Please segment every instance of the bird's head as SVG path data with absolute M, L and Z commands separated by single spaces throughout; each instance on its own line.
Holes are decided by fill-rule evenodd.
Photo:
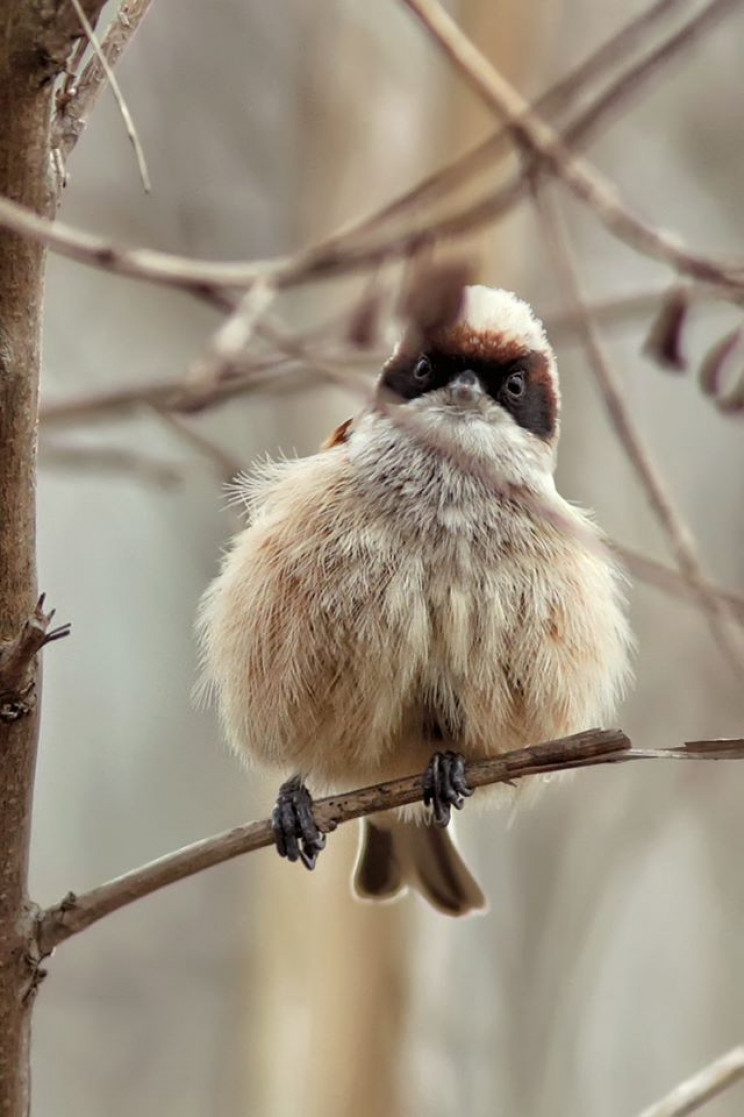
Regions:
M 510 292 L 483 286 L 465 287 L 461 312 L 454 322 L 431 332 L 422 342 L 404 338 L 385 365 L 378 386 L 379 400 L 401 406 L 421 417 L 424 426 L 445 434 L 480 455 L 495 456 L 502 464 L 511 463 L 520 475 L 546 471 L 552 475 L 559 430 L 560 396 L 556 360 L 543 327 L 528 304 Z

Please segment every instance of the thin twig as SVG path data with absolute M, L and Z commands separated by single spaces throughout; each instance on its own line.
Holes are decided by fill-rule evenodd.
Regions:
M 109 83 L 126 128 L 127 134 L 133 146 L 141 179 L 145 192 L 149 193 L 151 189 L 149 174 L 143 149 L 132 116 L 111 66 L 104 52 L 79 0 L 71 0 L 90 44 Z
M 706 1103 L 744 1078 L 744 1046 L 738 1046 L 679 1085 L 663 1099 L 644 1110 L 638 1117 L 684 1117 L 696 1111 Z
M 57 111 L 52 128 L 52 146 L 63 162 L 67 159 L 82 134 L 97 100 L 105 85 L 107 73 L 98 56 L 94 55 L 87 64 L 81 76 L 70 73 L 57 97 Z M 152 0 L 123 0 L 118 11 L 111 21 L 100 44 L 101 52 L 110 68 L 114 67 L 148 12 Z M 82 57 L 82 53 L 73 58 L 73 71 Z
M 530 109 L 529 105 L 464 34 L 437 0 L 402 0 L 485 104 L 506 122 L 517 145 L 551 170 L 594 214 L 611 233 L 637 251 L 668 264 L 678 272 L 740 291 L 744 280 L 744 267 L 739 263 L 716 262 L 685 247 L 676 236 L 650 226 L 621 204 L 615 186 L 584 159 L 574 154 L 548 125 Z
M 195 394 L 210 393 L 219 385 L 224 376 L 245 354 L 245 349 L 256 333 L 258 325 L 276 297 L 276 290 L 269 280 L 260 279 L 245 292 L 235 308 L 224 320 L 211 337 L 205 353 L 197 359 L 189 371 L 185 383 Z
M 577 317 L 590 366 L 603 397 L 608 416 L 645 491 L 650 505 L 666 535 L 680 568 L 694 587 L 701 605 L 707 613 L 713 633 L 726 656 L 737 672 L 744 676 L 744 646 L 732 626 L 727 605 L 709 589 L 693 533 L 671 497 L 661 474 L 642 438 L 625 400 L 620 384 L 608 359 L 593 320 L 586 307 L 576 264 L 561 213 L 538 186 L 535 197 L 549 246 L 553 254 L 561 289 L 566 292 L 570 308 Z
M 58 945 L 117 910 L 178 881 L 242 855 L 274 844 L 271 820 L 267 819 L 247 824 L 193 844 L 125 874 L 80 896 L 70 892 L 61 902 L 38 914 L 37 941 L 41 955 L 48 955 Z M 744 760 L 744 740 L 697 742 L 678 748 L 655 750 L 633 748 L 623 731 L 595 729 L 466 765 L 466 777 L 472 788 L 518 780 L 532 775 L 634 760 Z M 316 823 L 323 832 L 332 832 L 340 824 L 363 816 L 420 802 L 423 794 L 421 774 L 318 800 L 313 807 Z
M 224 290 L 249 288 L 259 277 L 267 277 L 281 289 L 304 282 L 323 279 L 380 265 L 386 261 L 405 256 L 425 241 L 462 235 L 490 223 L 526 195 L 529 184 L 522 173 L 478 203 L 418 230 L 359 246 L 337 236 L 299 255 L 252 262 L 209 262 L 143 248 L 127 248 L 59 222 L 49 222 L 7 198 L 0 198 L 0 224 L 73 260 L 123 275 L 184 290 L 222 308 Z M 690 269 L 708 283 L 739 297 L 744 289 L 744 265 L 728 265 L 709 257 L 694 256 Z M 621 91 L 625 96 L 637 90 L 640 78 L 637 70 L 632 66 L 602 98 L 605 111 L 616 108 Z M 591 105 L 580 119 L 566 131 L 569 143 L 577 143 L 584 121 L 593 125 L 599 120 Z M 685 254 L 673 237 L 665 235 L 663 239 L 680 271 L 686 271 Z M 717 18 L 738 0 L 713 0 L 705 10 L 706 19 Z M 690 35 L 677 36 L 675 49 L 690 41 Z M 645 253 L 645 244 L 641 241 L 633 246 Z M 658 62 L 669 62 L 670 53 Z M 640 64 L 648 71 L 647 59 Z
M 374 212 L 344 227 L 333 239 L 344 239 L 373 231 L 385 222 L 446 196 L 466 182 L 484 167 L 493 168 L 493 161 L 507 146 L 509 138 L 508 128 L 500 127 L 481 142 Z M 605 75 L 611 66 L 645 40 L 651 28 L 679 5 L 679 0 L 658 0 L 596 48 L 580 65 L 562 77 L 536 100 L 533 108 L 543 114 L 555 115 L 567 108 L 577 97 L 584 94 L 592 81 Z
M 165 488 L 174 487 L 182 481 L 182 474 L 177 465 L 129 449 L 106 445 L 66 445 L 43 440 L 40 446 L 40 467 L 45 468 L 50 467 L 55 469 L 76 470 L 94 474 L 106 474 L 134 476 L 146 482 Z
M 680 598 L 698 607 L 700 603 L 697 588 L 685 575 L 661 563 L 613 541 L 610 546 L 634 578 L 675 597 Z M 709 582 L 705 582 L 707 592 L 719 598 L 729 610 L 731 615 L 740 625 L 744 625 L 744 596 L 724 589 Z
M 185 384 L 183 376 L 96 391 L 66 399 L 43 401 L 40 411 L 40 421 L 45 425 L 68 424 L 106 419 L 134 412 L 142 405 L 151 405 L 161 410 L 193 410 L 193 393 Z M 280 353 L 238 361 L 234 377 L 223 381 L 199 403 L 202 410 L 242 394 L 288 387 L 307 389 L 309 376 L 295 376 L 294 381 L 287 381 L 288 367 L 293 373 L 306 358 Z M 626 320 L 656 309 L 666 293 L 666 288 L 609 297 L 588 306 L 592 316 L 610 325 L 622 325 Z M 353 348 L 343 348 L 323 355 L 336 364 L 348 366 L 362 363 L 378 371 L 390 351 L 360 351 Z M 581 322 L 573 312 L 549 314 L 543 320 L 551 338 L 567 339 L 577 331 Z M 714 297 L 714 291 L 703 285 L 689 287 L 689 298 L 694 301 Z
M 217 442 L 207 437 L 182 418 L 162 408 L 154 408 L 157 417 L 185 443 L 190 446 L 215 466 L 224 481 L 229 481 L 246 470 L 246 463 L 241 461 L 228 452 Z
M 259 390 L 268 393 L 290 386 L 297 387 L 307 386 L 305 377 L 297 377 L 296 359 L 279 354 L 241 363 L 234 376 L 221 382 L 210 392 L 201 391 L 198 395 L 184 381 L 183 376 L 92 392 L 66 400 L 54 400 L 43 403 L 40 409 L 40 422 L 45 426 L 63 425 L 110 419 L 138 411 L 144 406 L 152 406 L 162 410 L 189 412 L 205 409 L 237 396 Z

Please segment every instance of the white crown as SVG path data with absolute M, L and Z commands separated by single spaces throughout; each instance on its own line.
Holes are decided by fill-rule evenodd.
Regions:
M 494 331 L 512 339 L 523 341 L 532 349 L 544 350 L 550 348 L 542 323 L 535 315 L 530 305 L 509 291 L 480 285 L 465 287 L 463 306 L 460 315 L 460 321 L 466 323 L 476 332 Z

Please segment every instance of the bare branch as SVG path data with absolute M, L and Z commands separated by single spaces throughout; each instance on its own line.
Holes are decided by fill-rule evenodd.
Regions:
M 530 186 L 524 174 L 520 173 L 495 192 L 463 210 L 411 232 L 399 233 L 372 244 L 353 244 L 353 232 L 336 236 L 301 254 L 262 261 L 237 263 L 221 262 L 214 263 L 141 248 L 127 248 L 58 222 L 48 222 L 6 198 L 0 198 L 0 224 L 78 262 L 183 290 L 225 309 L 224 290 L 247 289 L 262 276 L 271 280 L 279 289 L 305 282 L 369 268 L 389 260 L 406 256 L 426 241 L 462 235 L 490 223 L 525 196 Z M 693 20 L 638 64 L 629 68 L 600 98 L 601 112 L 592 104 L 566 132 L 566 141 L 574 144 L 609 111 L 617 109 L 620 99 L 638 91 L 643 77 L 651 76 L 694 36 L 735 5 L 738 0 L 712 0 Z M 670 261 L 682 271 L 688 270 L 702 280 L 738 296 L 744 286 L 744 265 L 725 265 L 707 257 L 693 256 L 685 264 L 685 253 L 667 233 L 662 238 L 662 248 L 672 254 Z M 634 246 L 645 252 L 643 226 L 619 207 L 640 239 Z M 536 158 L 550 163 L 560 157 L 564 147 L 556 142 L 551 160 L 537 151 Z M 534 120 L 532 114 L 521 112 L 525 120 Z M 620 234 L 630 227 L 621 220 Z M 664 252 L 649 251 L 651 255 L 664 256 Z
M 736 670 L 744 677 L 744 646 L 732 626 L 728 606 L 708 587 L 695 539 L 681 512 L 676 506 L 626 404 L 625 399 L 583 298 L 577 268 L 560 214 L 538 188 L 536 201 L 544 222 L 547 240 L 554 254 L 560 283 L 579 322 L 590 366 L 601 391 L 609 418 L 646 493 L 649 502 L 670 543 L 680 568 L 694 586 L 701 605 L 708 615 L 711 627 L 720 647 Z
M 219 297 L 222 288 L 248 288 L 261 276 L 273 270 L 293 276 L 294 270 L 283 260 L 251 263 L 210 262 L 144 248 L 129 248 L 113 244 L 106 239 L 74 228 L 61 221 L 49 221 L 5 197 L 0 197 L 0 225 L 45 246 L 51 250 L 76 261 L 126 276 L 157 283 L 187 291 L 210 302 Z
M 144 153 L 133 119 L 118 82 L 79 0 L 69 0 L 73 5 L 90 44 L 108 81 L 125 125 L 126 131 L 134 149 L 139 171 L 145 191 L 149 193 L 151 188 L 150 178 Z
M 195 843 L 119 877 L 80 896 L 70 893 L 58 904 L 39 914 L 37 922 L 37 943 L 42 956 L 48 955 L 56 946 L 115 911 L 180 880 L 244 854 L 273 845 L 272 823 L 268 819 L 247 824 Z M 656 759 L 697 760 L 744 759 L 744 740 L 697 742 L 680 747 L 657 750 L 635 749 L 622 731 L 595 729 L 466 765 L 466 778 L 473 788 L 517 780 L 532 775 L 626 761 Z M 321 831 L 330 833 L 343 823 L 360 817 L 422 801 L 422 775 L 418 775 L 315 801 L 313 812 Z
M 107 77 L 142 22 L 149 9 L 151 0 L 123 0 L 117 13 L 112 20 L 100 45 L 100 54 L 96 54 L 87 65 L 79 80 L 66 83 L 57 100 L 57 113 L 53 126 L 53 147 L 58 150 L 63 160 L 67 158 L 77 142 L 86 124 L 92 110 L 106 82 Z
M 663 1099 L 644 1110 L 638 1117 L 683 1117 L 696 1111 L 703 1105 L 744 1078 L 744 1046 L 738 1046 L 703 1069 L 679 1085 Z
M 45 441 L 40 445 L 40 466 L 118 475 L 122 474 L 136 477 L 146 482 L 171 489 L 182 481 L 182 474 L 177 465 L 145 454 L 119 447 L 103 445 L 69 445 Z
M 155 409 L 158 418 L 186 444 L 193 448 L 204 458 L 211 462 L 216 468 L 224 481 L 229 481 L 245 470 L 246 464 L 235 457 L 225 450 L 215 441 L 205 436 L 182 418 L 162 409 Z
M 110 419 L 138 411 L 145 405 L 161 410 L 190 413 L 203 410 L 235 397 L 257 391 L 269 392 L 307 385 L 307 376 L 298 374 L 297 358 L 281 354 L 241 363 L 231 376 L 222 380 L 209 391 L 201 390 L 197 393 L 181 376 L 85 394 L 68 400 L 49 401 L 40 408 L 40 421 L 44 426 L 62 425 Z
M 404 4 L 417 16 L 431 36 L 484 103 L 506 122 L 517 145 L 551 170 L 585 204 L 611 233 L 637 251 L 668 264 L 679 272 L 704 281 L 711 281 L 740 292 L 744 279 L 744 267 L 741 262 L 728 263 L 700 255 L 684 247 L 677 236 L 652 227 L 637 217 L 620 202 L 615 187 L 584 159 L 575 155 L 552 129 L 530 110 L 529 105 L 464 34 L 437 0 L 403 0 Z
M 482 168 L 492 168 L 494 159 L 508 147 L 509 129 L 500 127 L 484 140 L 392 201 L 368 216 L 345 227 L 340 234 L 346 241 L 351 236 L 368 233 L 390 219 L 400 216 L 434 200 L 439 200 L 466 182 Z M 542 114 L 557 114 L 569 106 L 598 77 L 604 77 L 611 66 L 645 40 L 652 27 L 679 5 L 678 0 L 658 0 L 604 42 L 573 70 L 561 78 L 536 100 L 534 108 Z M 682 29 L 687 35 L 692 28 L 692 21 Z M 677 37 L 671 36 L 669 44 Z
M 609 545 L 634 577 L 670 595 L 681 598 L 699 607 L 700 603 L 696 587 L 685 575 L 616 542 Z M 709 594 L 717 596 L 728 608 L 731 615 L 740 625 L 744 625 L 744 596 L 726 590 L 709 582 L 705 582 L 706 588 Z
M 209 396 L 219 385 L 225 374 L 244 354 L 245 349 L 254 336 L 264 315 L 276 297 L 276 290 L 269 281 L 261 278 L 249 288 L 211 337 L 207 350 L 193 365 L 186 379 L 186 384 L 198 395 L 205 393 Z

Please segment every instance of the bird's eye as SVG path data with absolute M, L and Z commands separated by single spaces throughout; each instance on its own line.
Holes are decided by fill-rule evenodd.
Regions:
M 525 372 L 519 371 L 509 375 L 504 384 L 504 389 L 509 398 L 513 400 L 521 399 L 524 395 L 526 390 Z
M 426 381 L 429 377 L 431 372 L 431 362 L 427 356 L 420 357 L 415 366 L 413 372 L 414 379 L 420 382 Z

